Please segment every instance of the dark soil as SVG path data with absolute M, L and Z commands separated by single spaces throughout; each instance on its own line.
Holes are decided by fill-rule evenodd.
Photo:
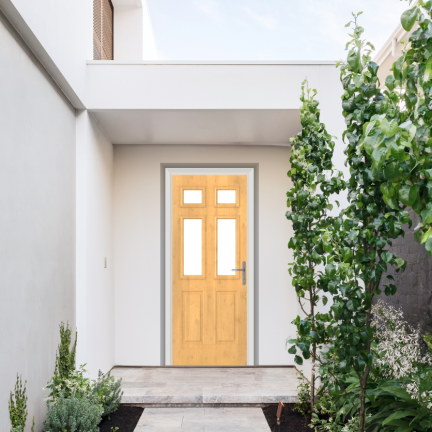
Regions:
M 274 432 L 314 432 L 309 426 L 311 420 L 310 415 L 306 417 L 300 414 L 296 411 L 294 411 L 294 404 L 285 404 L 285 408 L 281 420 L 281 425 L 278 427 L 276 417 L 277 408 L 278 404 L 272 404 L 262 409 L 265 416 L 271 431 Z
M 144 409 L 139 407 L 120 405 L 118 409 L 109 416 L 105 417 L 99 425 L 100 432 L 113 432 L 111 428 L 115 429 L 118 426 L 118 432 L 133 432 L 139 420 Z

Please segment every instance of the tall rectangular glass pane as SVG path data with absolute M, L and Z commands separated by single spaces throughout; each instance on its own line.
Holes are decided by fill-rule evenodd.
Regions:
M 184 234 L 183 238 L 184 242 L 184 270 L 184 275 L 202 275 L 202 219 L 184 219 Z
M 234 275 L 237 273 L 232 271 L 236 265 L 236 219 L 217 219 L 217 275 Z

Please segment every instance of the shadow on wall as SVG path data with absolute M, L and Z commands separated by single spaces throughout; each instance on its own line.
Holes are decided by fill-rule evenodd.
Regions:
M 417 215 L 411 210 L 410 215 L 413 222 L 412 227 L 404 226 L 405 238 L 399 237 L 397 240 L 393 241 L 393 245 L 389 250 L 399 257 L 407 260 L 407 266 L 404 273 L 397 273 L 393 270 L 389 272 L 395 279 L 395 284 L 398 290 L 394 296 L 386 296 L 384 293 L 376 297 L 375 301 L 381 298 L 386 302 L 398 308 L 402 308 L 406 320 L 415 327 L 419 324 L 422 330 L 428 333 L 432 333 L 432 256 L 430 256 L 423 246 L 416 242 L 414 236 L 414 229 L 417 225 L 419 220 Z

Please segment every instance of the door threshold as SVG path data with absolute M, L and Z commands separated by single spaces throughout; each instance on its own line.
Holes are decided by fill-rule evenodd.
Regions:
M 225 365 L 221 366 L 203 365 L 199 365 L 195 366 L 191 365 L 171 365 L 157 366 L 123 365 L 115 365 L 110 369 L 119 368 L 151 368 L 155 369 L 172 368 L 253 368 L 296 368 L 296 365 L 248 365 L 240 366 L 236 365 L 230 366 Z

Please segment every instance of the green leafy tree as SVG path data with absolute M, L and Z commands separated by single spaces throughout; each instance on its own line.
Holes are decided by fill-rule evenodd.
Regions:
M 287 194 L 288 199 L 287 204 L 292 209 L 286 213 L 287 219 L 293 222 L 294 235 L 289 242 L 289 248 L 293 250 L 294 262 L 289 269 L 304 318 L 298 317 L 293 321 L 297 328 L 297 338 L 289 341 L 292 345 L 288 351 L 295 355 L 299 349 L 300 355 L 295 356 L 296 363 L 301 365 L 304 359 L 311 359 L 311 378 L 310 407 L 313 411 L 315 395 L 315 365 L 319 348 L 327 341 L 326 328 L 327 314 L 319 314 L 318 305 L 321 299 L 325 305 L 328 298 L 320 295 L 318 266 L 326 263 L 325 252 L 331 252 L 331 246 L 322 235 L 328 225 L 338 223 L 335 219 L 328 216 L 328 211 L 334 207 L 330 202 L 330 195 L 341 191 L 345 186 L 341 173 L 333 170 L 332 159 L 335 143 L 327 132 L 324 124 L 320 123 L 319 103 L 315 98 L 317 92 L 308 88 L 306 80 L 302 85 L 301 106 L 300 110 L 302 130 L 291 142 L 291 169 L 287 172 L 294 185 Z
M 392 245 L 392 240 L 404 234 L 402 224 L 410 222 L 409 214 L 404 209 L 389 202 L 390 195 L 386 196 L 383 191 L 387 182 L 385 175 L 386 166 L 392 160 L 387 158 L 398 151 L 398 139 L 412 142 L 410 126 L 403 125 L 406 117 L 399 109 L 390 91 L 382 92 L 379 87 L 377 63 L 372 62 L 370 55 L 374 46 L 362 39 L 364 29 L 357 23 L 359 14 L 353 14 L 354 20 L 346 25 L 352 27 L 351 39 L 347 44 L 348 54 L 346 63 L 339 63 L 344 92 L 342 98 L 343 113 L 347 127 L 343 135 L 348 144 L 345 152 L 350 172 L 348 188 L 348 207 L 341 212 L 343 223 L 341 229 L 328 231 L 329 241 L 333 246 L 332 256 L 328 258 L 322 284 L 333 296 L 334 303 L 331 308 L 333 319 L 329 327 L 332 339 L 327 355 L 337 360 L 337 366 L 332 362 L 320 368 L 324 375 L 333 375 L 336 379 L 328 381 L 330 394 L 337 395 L 340 390 L 337 379 L 337 374 L 355 373 L 359 383 L 359 432 L 365 431 L 366 392 L 371 371 L 374 367 L 377 354 L 374 350 L 373 331 L 371 324 L 371 310 L 374 296 L 381 293 L 382 276 L 387 272 L 389 266 L 395 266 L 398 272 L 406 267 L 406 262 L 385 249 Z M 388 282 L 384 285 L 385 293 L 392 296 L 396 291 L 392 276 L 387 276 Z
M 384 174 L 387 181 L 382 187 L 382 191 L 389 205 L 394 209 L 398 209 L 400 205 L 412 208 L 419 216 L 420 222 L 416 229 L 416 234 L 419 241 L 425 244 L 427 251 L 432 255 L 432 140 L 431 131 L 432 109 L 432 25 L 431 16 L 432 2 L 419 0 L 416 5 L 402 14 L 401 23 L 405 30 L 411 31 L 416 24 L 418 28 L 412 33 L 402 55 L 392 66 L 392 74 L 386 78 L 386 85 L 393 101 L 404 109 L 400 119 L 395 116 L 390 124 L 395 131 L 394 144 L 391 152 L 383 154 L 383 159 L 387 162 Z

